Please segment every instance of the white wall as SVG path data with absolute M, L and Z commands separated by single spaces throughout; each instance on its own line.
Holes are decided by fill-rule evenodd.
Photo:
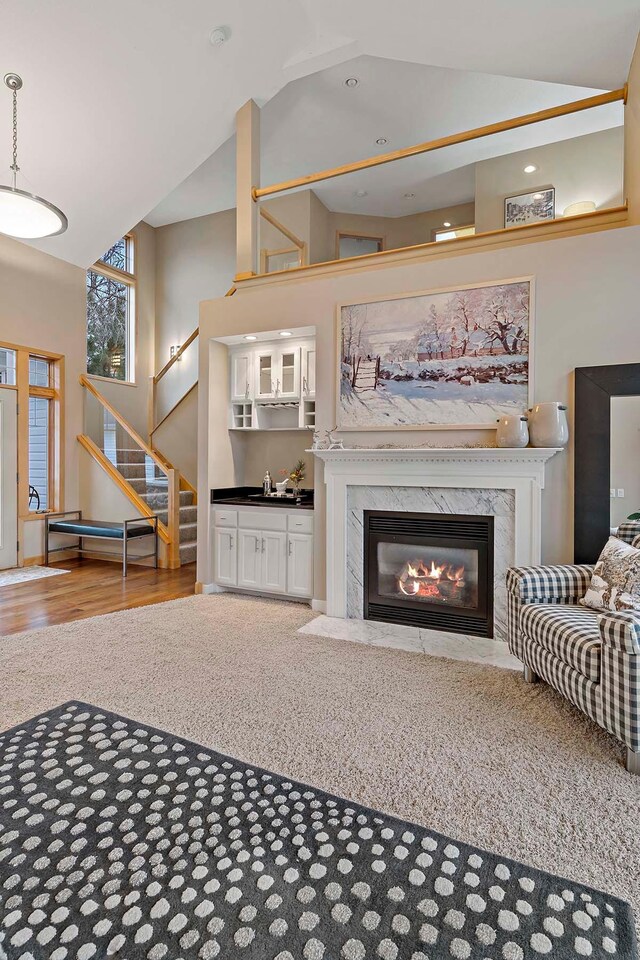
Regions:
M 534 399 L 538 401 L 559 399 L 568 402 L 573 423 L 573 371 L 576 366 L 625 362 L 640 355 L 639 295 L 640 227 L 630 227 L 542 242 L 509 242 L 483 253 L 443 254 L 437 258 L 418 255 L 407 264 L 353 268 L 349 271 L 273 281 L 240 290 L 235 297 L 202 304 L 201 313 L 200 380 L 210 388 L 200 392 L 199 425 L 199 495 L 201 504 L 207 502 L 209 487 L 233 483 L 234 462 L 225 418 L 219 412 L 226 409 L 227 374 L 217 344 L 211 344 L 208 338 L 273 329 L 275 325 L 295 326 L 301 319 L 316 326 L 318 370 L 317 422 L 320 429 L 331 428 L 335 422 L 335 305 L 371 297 L 531 275 L 535 277 Z M 549 562 L 572 559 L 573 509 L 572 496 L 573 446 L 550 461 L 543 501 L 543 558 Z M 455 444 L 483 434 L 409 431 L 401 433 L 348 434 L 348 443 L 361 444 L 387 442 L 414 444 L 428 440 Z M 316 470 L 317 531 L 315 597 L 324 597 L 324 494 L 320 469 Z M 201 509 L 198 580 L 206 583 L 212 580 L 208 562 L 208 512 Z
M 620 205 L 623 201 L 624 127 L 618 127 L 490 159 L 476 163 L 475 220 L 477 233 L 504 228 L 504 198 L 554 186 L 556 191 L 556 216 L 562 216 L 564 209 L 572 203 L 584 200 L 594 200 L 598 209 Z M 537 165 L 538 169 L 534 174 L 523 173 L 527 164 Z
M 62 354 L 65 358 L 65 509 L 76 509 L 79 503 L 77 434 L 82 432 L 82 392 L 77 378 L 86 370 L 86 312 L 85 271 L 8 237 L 0 235 L 0 339 L 36 350 L 40 349 Z M 21 537 L 25 559 L 42 556 L 43 552 L 43 520 L 28 520 L 22 526 Z M 51 250 L 55 250 L 55 239 L 50 239 Z

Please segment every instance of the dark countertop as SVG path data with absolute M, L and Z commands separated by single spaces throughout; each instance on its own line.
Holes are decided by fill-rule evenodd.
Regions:
M 215 505 L 232 506 L 269 507 L 285 508 L 291 510 L 314 510 L 314 490 L 301 490 L 301 502 L 288 498 L 273 497 L 262 499 L 252 499 L 250 495 L 261 495 L 263 490 L 259 487 L 231 487 L 227 488 L 212 488 L 210 494 L 210 503 Z

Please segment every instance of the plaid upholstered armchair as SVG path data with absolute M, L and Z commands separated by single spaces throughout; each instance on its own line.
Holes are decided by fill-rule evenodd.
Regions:
M 630 612 L 618 613 L 600 612 L 577 604 L 590 583 L 593 565 L 550 565 L 534 567 L 512 568 L 507 573 L 508 608 L 508 644 L 512 653 L 523 662 L 525 681 L 534 682 L 540 678 L 553 687 L 602 727 L 627 746 L 626 766 L 630 772 L 640 774 L 640 614 Z M 640 548 L 640 521 L 622 523 L 615 535 Z

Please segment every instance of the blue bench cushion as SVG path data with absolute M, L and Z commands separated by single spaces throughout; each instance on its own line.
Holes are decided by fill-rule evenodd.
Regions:
M 49 531 L 77 536 L 112 538 L 122 539 L 124 535 L 123 525 L 106 521 L 95 521 L 85 520 L 81 521 L 62 520 L 49 522 Z M 141 524 L 130 525 L 127 530 L 127 539 L 151 535 L 154 531 L 153 525 L 141 520 Z

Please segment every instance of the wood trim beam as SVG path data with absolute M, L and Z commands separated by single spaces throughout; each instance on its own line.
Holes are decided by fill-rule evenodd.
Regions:
M 318 172 L 294 179 L 262 187 L 254 186 L 251 193 L 254 201 L 272 195 L 385 164 L 391 162 L 451 146 L 579 112 L 615 102 L 626 101 L 626 86 L 619 89 L 495 123 L 439 138 L 412 146 Z
M 143 516 L 150 517 L 154 515 L 154 511 L 139 495 L 94 442 L 87 436 L 82 434 L 77 436 L 78 441 L 81 445 L 100 466 L 132 504 Z M 158 527 L 158 535 L 168 546 L 172 542 L 168 528 L 160 521 Z
M 199 335 L 199 326 L 190 335 L 165 365 L 153 379 L 156 385 L 165 375 L 172 366 L 179 360 L 182 355 L 191 344 Z
M 84 373 L 79 376 L 79 383 L 88 390 L 98 401 L 103 407 L 109 411 L 116 421 L 134 441 L 156 464 L 165 474 L 167 470 L 162 460 L 147 443 L 122 416 L 116 409 L 94 386 Z
M 310 264 L 265 274 L 235 278 L 244 287 L 251 287 L 269 282 L 281 282 L 291 276 L 304 272 L 309 275 L 322 275 L 345 272 L 362 266 L 376 269 L 391 263 L 404 263 L 408 261 L 431 256 L 438 259 L 470 252 L 478 252 L 489 247 L 503 247 L 511 243 L 533 242 L 575 235 L 628 225 L 628 206 L 624 205 L 599 210 L 594 213 L 581 214 L 507 228 L 502 228 L 441 242 L 429 241 L 424 243 L 341 259 Z

